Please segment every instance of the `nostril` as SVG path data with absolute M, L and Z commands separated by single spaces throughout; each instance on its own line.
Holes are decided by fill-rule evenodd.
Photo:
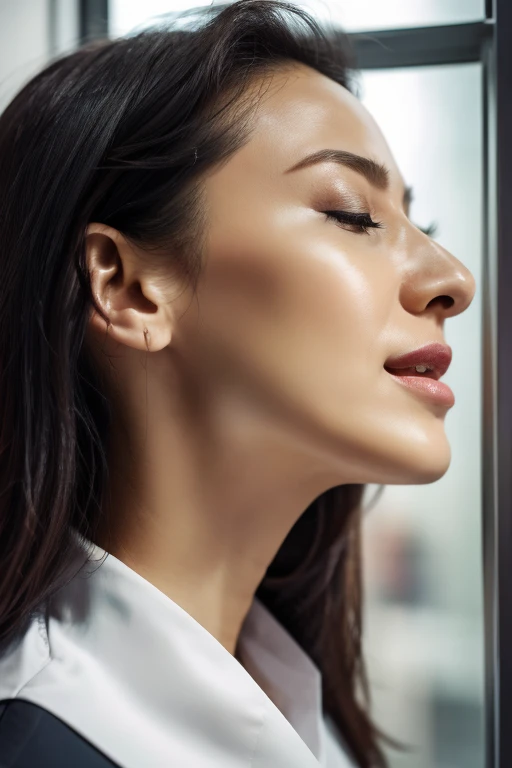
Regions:
M 439 302 L 444 309 L 450 309 L 455 303 L 453 298 L 447 295 L 442 295 L 436 297 L 429 302 L 427 308 L 431 307 Z

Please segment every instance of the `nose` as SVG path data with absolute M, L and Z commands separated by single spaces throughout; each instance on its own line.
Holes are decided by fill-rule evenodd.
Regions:
M 422 235 L 423 242 L 413 250 L 413 255 L 407 260 L 400 291 L 400 300 L 404 308 L 413 314 L 429 312 L 438 316 L 440 320 L 460 314 L 470 305 L 475 293 L 475 281 L 471 272 L 449 252 L 437 243 Z

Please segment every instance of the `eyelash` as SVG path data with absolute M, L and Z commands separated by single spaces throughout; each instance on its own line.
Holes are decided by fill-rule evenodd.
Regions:
M 369 228 L 382 228 L 383 226 L 381 222 L 373 221 L 369 213 L 359 213 L 337 210 L 325 211 L 324 212 L 328 219 L 332 219 L 339 223 L 351 226 L 357 228 L 352 230 L 347 230 L 352 232 L 369 234 Z
M 359 213 L 337 210 L 323 212 L 328 219 L 332 219 L 339 223 L 356 227 L 356 230 L 347 230 L 352 232 L 369 234 L 368 228 L 383 228 L 383 224 L 377 221 L 373 221 L 369 213 L 365 212 Z M 425 228 L 418 226 L 418 229 L 429 237 L 433 237 L 437 230 L 437 225 L 434 222 Z
M 433 221 L 429 226 L 425 228 L 421 227 L 418 227 L 423 233 L 432 238 L 437 232 L 437 224 Z

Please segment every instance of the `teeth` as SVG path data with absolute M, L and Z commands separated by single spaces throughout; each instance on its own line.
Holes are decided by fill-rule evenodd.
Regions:
M 415 368 L 418 373 L 425 373 L 428 369 L 426 366 L 422 365 L 416 365 Z

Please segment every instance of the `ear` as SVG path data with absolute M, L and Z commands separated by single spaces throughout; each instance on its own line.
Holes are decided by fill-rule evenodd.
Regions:
M 97 304 L 109 319 L 109 326 L 94 307 L 89 323 L 90 330 L 104 338 L 107 331 L 109 338 L 127 346 L 144 351 L 158 351 L 169 345 L 172 337 L 173 313 L 172 304 L 159 286 L 162 282 L 149 267 L 143 256 L 142 252 L 138 252 L 118 230 L 100 223 L 90 223 L 86 230 L 86 260 L 91 279 L 91 288 Z

